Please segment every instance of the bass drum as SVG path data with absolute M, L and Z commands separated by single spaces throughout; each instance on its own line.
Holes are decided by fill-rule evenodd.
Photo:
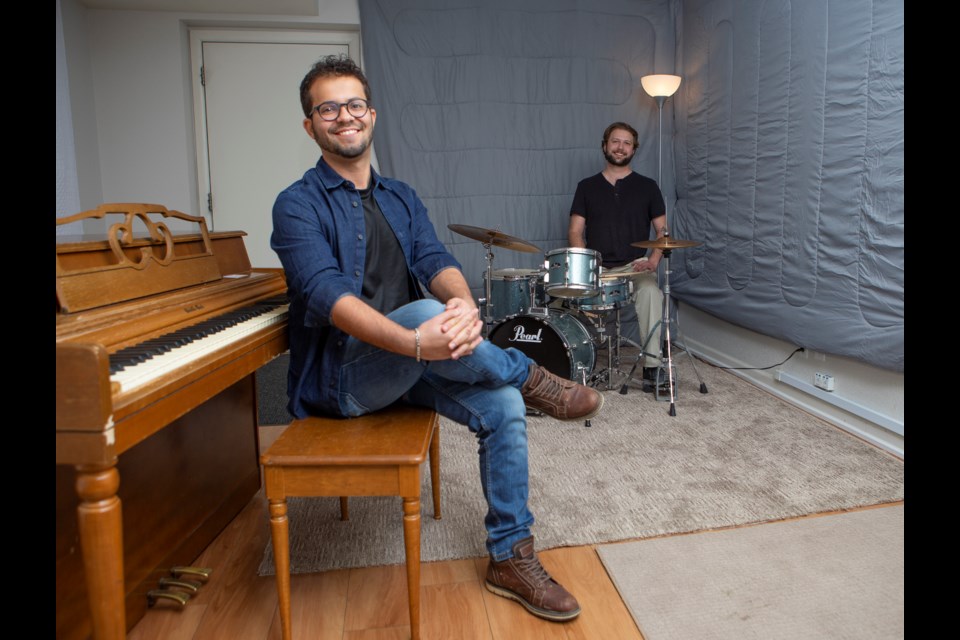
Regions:
M 588 328 L 573 316 L 555 309 L 548 309 L 549 316 L 535 315 L 519 315 L 495 325 L 488 336 L 490 342 L 502 348 L 514 347 L 519 350 L 554 374 L 567 379 L 582 382 L 592 373 L 596 363 L 596 351 Z

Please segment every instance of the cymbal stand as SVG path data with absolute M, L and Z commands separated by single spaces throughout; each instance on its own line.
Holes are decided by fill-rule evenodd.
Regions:
M 676 416 L 676 377 L 673 363 L 671 330 L 672 324 L 671 316 L 670 261 L 671 249 L 663 249 L 662 254 L 665 266 L 664 270 L 663 303 L 663 317 L 661 321 L 662 335 L 661 364 L 654 381 L 656 398 L 659 402 L 661 394 L 661 382 L 665 376 L 669 384 L 668 385 L 670 406 L 669 411 L 669 416 Z M 707 388 L 695 365 L 694 360 L 688 349 L 684 348 L 684 352 L 690 357 L 695 372 L 700 382 L 700 393 L 708 393 Z M 663 374 L 664 365 L 663 356 L 664 351 L 666 355 L 666 375 Z
M 676 319 L 673 321 L 676 325 L 676 333 L 678 338 L 683 342 L 679 347 L 683 353 L 688 355 L 695 374 L 700 382 L 699 392 L 703 394 L 709 393 L 707 387 L 696 366 L 696 355 L 691 351 L 687 345 L 680 326 L 679 315 L 679 301 L 675 298 L 671 298 L 676 310 Z
M 486 250 L 486 255 L 487 265 L 485 283 L 485 299 L 483 300 L 484 312 L 484 322 L 482 332 L 485 339 L 489 336 L 489 332 L 492 327 L 494 318 L 493 314 L 492 289 L 492 266 L 494 255 L 491 249 L 493 243 L 481 243 Z
M 663 248 L 662 253 L 665 266 L 664 271 L 663 302 L 663 316 L 661 322 L 661 355 L 660 366 L 654 381 L 655 399 L 660 400 L 661 381 L 663 377 L 662 372 L 664 367 L 663 356 L 665 351 L 666 359 L 666 376 L 668 384 L 670 406 L 669 411 L 669 416 L 676 416 L 676 389 L 675 370 L 673 364 L 671 346 L 672 342 L 670 330 L 671 325 L 670 314 L 670 276 L 671 272 L 670 265 L 670 257 L 672 250 Z
M 612 354 L 611 341 L 612 337 L 606 331 L 606 315 L 604 311 L 600 311 L 592 320 L 597 333 L 597 344 L 602 346 L 605 342 L 607 346 L 607 369 L 594 374 L 597 382 L 601 382 L 603 377 L 606 377 L 607 389 L 612 389 Z
M 611 391 L 614 387 L 613 372 L 615 371 L 623 375 L 619 370 L 621 362 L 620 357 L 621 329 L 620 304 L 616 302 L 615 309 L 615 330 L 613 335 L 607 335 L 607 389 Z M 601 336 L 606 327 L 606 318 L 602 316 L 603 328 L 601 331 Z
M 616 307 L 615 324 L 615 331 L 616 339 L 614 348 L 609 350 L 612 352 L 615 350 L 615 354 L 613 360 L 616 364 L 617 369 L 618 371 L 621 363 L 620 355 L 621 337 L 621 325 L 620 306 L 619 303 Z M 612 389 L 612 385 L 607 388 Z
M 664 264 L 663 309 L 662 319 L 658 321 L 647 337 L 628 379 L 621 389 L 619 394 L 626 394 L 628 384 L 642 358 L 648 355 L 658 357 L 660 363 L 654 377 L 654 389 L 657 401 L 661 400 L 661 383 L 666 382 L 668 386 L 670 405 L 669 415 L 676 416 L 676 371 L 674 367 L 672 351 L 673 341 L 671 335 L 672 323 L 671 319 L 670 258 L 673 249 L 693 247 L 703 243 L 698 241 L 672 239 L 664 227 L 661 237 L 654 241 L 647 240 L 630 244 L 645 249 L 660 249 Z M 658 325 L 661 332 L 659 348 L 659 354 L 647 354 L 646 347 L 654 333 Z M 682 350 L 691 357 L 691 363 L 700 382 L 700 393 L 707 393 L 706 386 L 695 365 L 693 356 L 685 346 Z M 679 322 L 676 328 L 679 335 Z
M 606 370 L 600 373 L 605 374 L 606 380 L 606 387 L 609 391 L 614 386 L 613 379 L 614 370 L 613 345 L 613 341 L 614 335 L 607 333 L 605 338 L 604 336 L 606 328 L 606 319 L 604 315 L 600 315 L 599 320 L 598 332 L 600 345 L 606 342 L 607 352 L 607 366 Z

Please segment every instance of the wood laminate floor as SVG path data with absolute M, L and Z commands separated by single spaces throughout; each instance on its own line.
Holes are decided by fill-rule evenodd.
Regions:
M 423 640 L 514 640 L 518 639 L 595 640 L 643 640 L 592 546 L 551 550 L 538 554 L 548 571 L 578 597 L 584 613 L 569 623 L 551 623 L 534 617 L 517 604 L 488 592 L 483 586 L 487 558 L 423 563 L 421 578 L 421 610 Z M 128 640 L 281 640 L 275 578 L 256 575 L 263 551 L 270 538 L 266 499 L 261 490 L 197 560 L 196 565 L 214 569 L 211 578 L 182 610 L 169 600 L 160 600 L 128 634 Z M 290 576 L 294 638 L 317 640 L 401 640 L 409 638 L 405 569 L 403 564 Z M 262 451 L 280 435 L 284 427 L 260 427 Z

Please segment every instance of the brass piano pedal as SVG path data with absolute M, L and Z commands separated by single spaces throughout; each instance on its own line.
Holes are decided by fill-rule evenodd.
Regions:
M 200 582 L 185 580 L 181 580 L 173 578 L 163 577 L 159 579 L 159 585 L 161 589 L 165 589 L 169 587 L 173 587 L 185 589 L 193 593 L 196 593 L 202 585 Z
M 170 571 L 172 575 L 176 578 L 186 575 L 192 577 L 205 581 L 209 579 L 212 569 L 208 568 L 204 568 L 184 566 L 173 566 Z
M 159 589 L 155 589 L 147 592 L 147 601 L 148 607 L 153 607 L 159 599 L 167 599 L 175 601 L 182 607 L 186 605 L 191 596 L 189 594 L 179 591 L 174 591 Z

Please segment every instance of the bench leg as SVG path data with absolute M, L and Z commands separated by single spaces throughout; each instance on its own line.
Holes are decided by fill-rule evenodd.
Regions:
M 440 472 L 440 427 L 438 423 L 434 430 L 429 450 L 429 459 L 434 512 L 434 519 L 441 520 L 441 495 Z
M 269 502 L 272 543 L 273 548 L 282 632 L 282 640 L 291 640 L 292 636 L 291 621 L 290 582 L 290 569 L 287 506 L 286 499 Z
M 349 521 L 349 497 L 341 496 L 340 499 L 340 503 L 341 521 Z
M 420 595 L 419 591 L 420 581 L 420 498 L 416 497 L 403 497 L 403 510 L 404 514 L 403 523 L 408 589 L 410 624 L 412 640 L 420 640 Z

